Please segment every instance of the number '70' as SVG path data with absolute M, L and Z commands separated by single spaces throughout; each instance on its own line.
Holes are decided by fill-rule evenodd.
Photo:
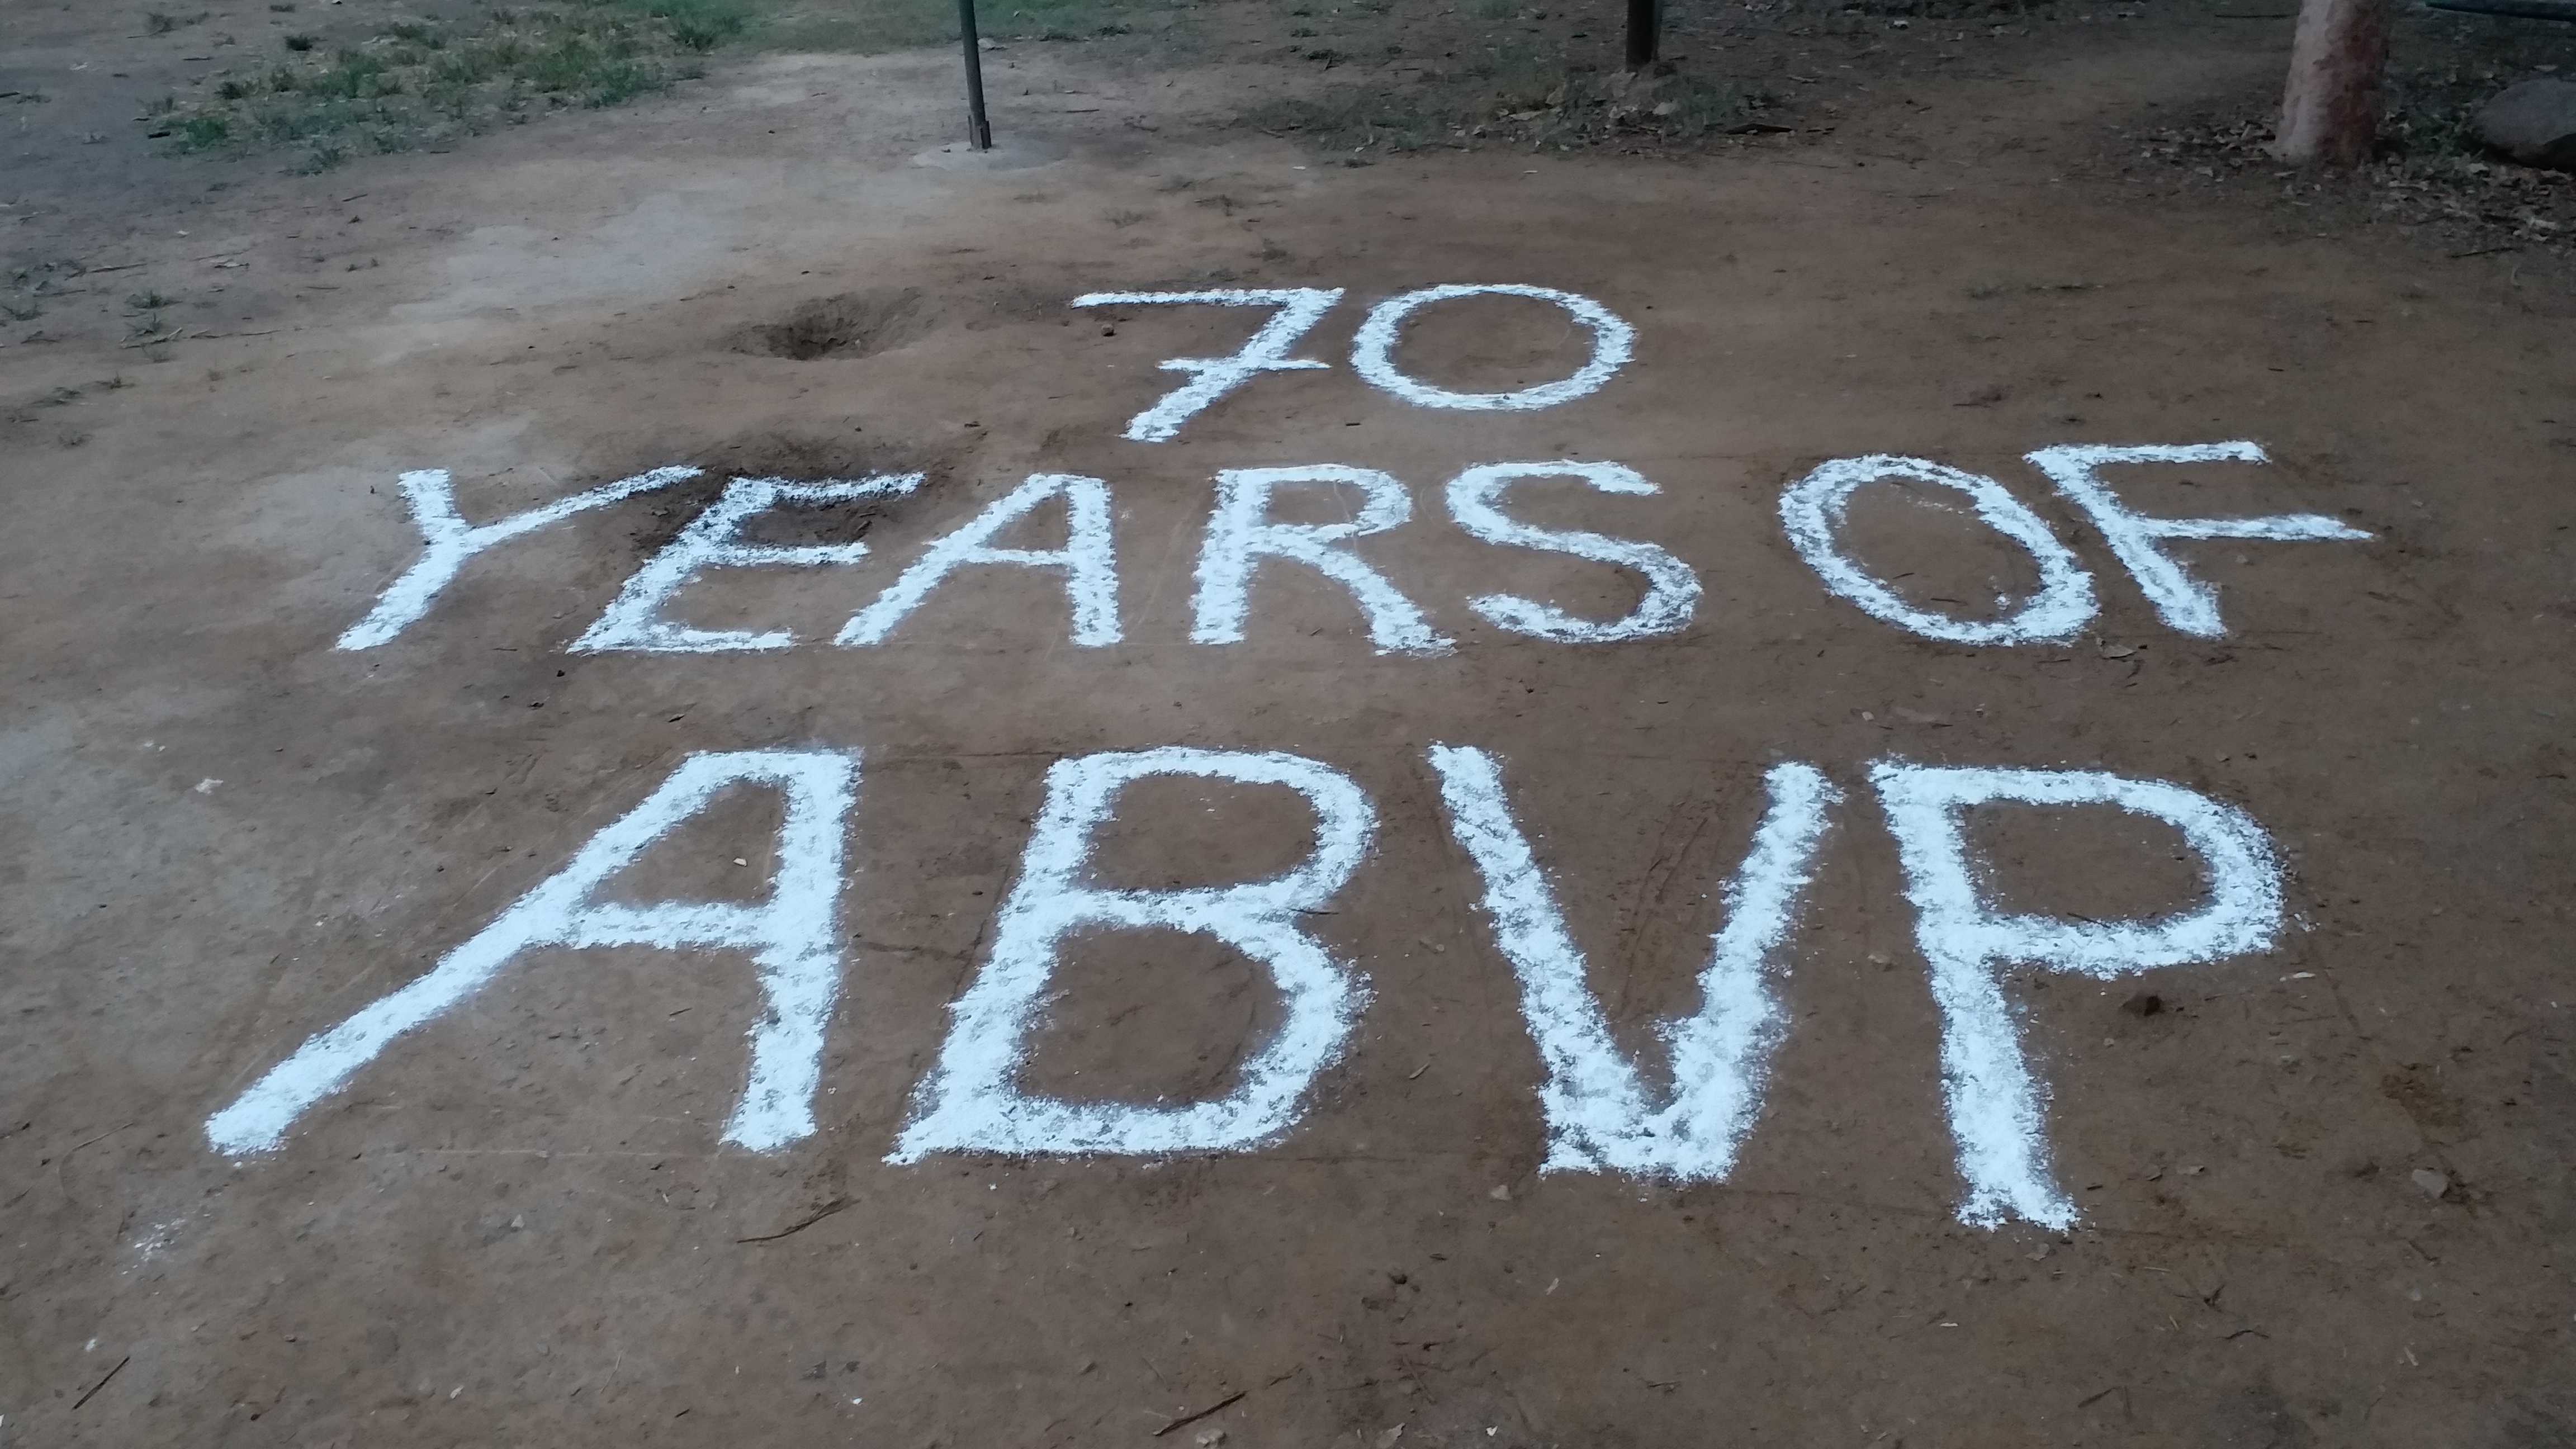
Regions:
M 1407 402 L 1423 407 L 1480 411 L 1531 411 L 1570 401 L 1598 390 L 1630 359 L 1635 332 L 1628 323 L 1591 298 L 1556 289 L 1522 284 L 1446 284 L 1403 293 L 1373 306 L 1352 341 L 1351 367 L 1367 382 Z M 1393 356 L 1402 328 L 1417 312 L 1440 302 L 1485 295 L 1524 297 L 1556 305 L 1590 333 L 1592 352 L 1582 367 L 1566 377 L 1508 392 L 1462 393 L 1430 385 L 1400 370 Z M 1190 418 L 1261 372 L 1324 369 L 1329 363 L 1287 355 L 1344 295 L 1344 289 L 1289 288 L 1159 292 L 1099 292 L 1076 297 L 1070 305 L 1083 307 L 1189 303 L 1228 306 L 1265 306 L 1279 309 L 1233 354 L 1220 358 L 1172 358 L 1159 363 L 1162 369 L 1190 374 L 1192 379 L 1131 420 L 1122 436 L 1140 442 L 1168 441 Z

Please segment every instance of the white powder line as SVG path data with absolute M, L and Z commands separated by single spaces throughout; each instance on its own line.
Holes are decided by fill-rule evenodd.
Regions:
M 1070 474 L 1037 474 L 931 545 L 886 592 L 843 625 L 834 642 L 846 647 L 878 644 L 940 584 L 958 570 L 971 565 L 1064 569 L 1071 610 L 1071 641 L 1082 647 L 1100 647 L 1119 643 L 1118 586 L 1108 487 L 1101 479 Z M 992 548 L 991 540 L 1046 501 L 1060 495 L 1067 501 L 1067 545 L 1059 551 Z
M 1770 1057 L 1786 1027 L 1774 980 L 1787 969 L 1778 961 L 1840 792 L 1814 766 L 1778 764 L 1765 777 L 1770 801 L 1747 856 L 1723 891 L 1725 917 L 1700 976 L 1702 1004 L 1694 1016 L 1657 1024 L 1669 1050 L 1670 1091 L 1653 1093 L 1617 1046 L 1551 888 L 1514 820 L 1494 757 L 1473 747 L 1435 745 L 1429 751 L 1456 838 L 1485 882 L 1482 906 L 1521 985 L 1522 1011 L 1547 1072 L 1540 1094 L 1547 1125 L 1546 1171 L 1615 1171 L 1680 1181 L 1716 1181 L 1726 1177 L 1759 1109 Z
M 912 1164 L 935 1152 L 974 1151 L 1019 1155 L 1147 1154 L 1250 1149 L 1288 1132 L 1312 1083 L 1342 1053 L 1367 994 L 1356 973 L 1306 935 L 1297 913 L 1319 907 L 1340 889 L 1366 854 L 1376 826 L 1367 796 L 1339 770 L 1290 754 L 1168 748 L 1067 758 L 1052 767 L 1018 881 L 997 920 L 991 956 L 952 1010 L 952 1025 L 933 1073 L 916 1089 L 914 1114 L 887 1161 Z M 1240 1065 L 1237 1087 L 1222 1098 L 1175 1107 L 1065 1100 L 1028 1094 L 1016 1082 L 1057 961 L 1068 939 L 1090 931 L 1153 928 L 1205 934 L 1233 946 L 1270 971 L 1283 996 L 1283 1020 L 1276 1037 Z M 1284 786 L 1304 796 L 1316 813 L 1316 848 L 1301 864 L 1272 879 L 1219 887 L 1159 890 L 1106 888 L 1086 883 L 1099 831 L 1110 820 L 1118 793 L 1136 781 L 1167 776 L 1199 777 L 1238 784 Z
M 2241 809 L 2176 785 L 2097 772 L 1934 767 L 1889 760 L 1872 765 L 1870 775 L 1895 838 L 1942 1022 L 1941 1055 L 1948 1114 L 1968 1192 L 1959 1214 L 1967 1224 L 1992 1227 L 2014 1216 L 2060 1230 L 2074 1224 L 2078 1209 L 2055 1184 L 2048 1169 L 2043 1087 L 2030 1068 L 2000 976 L 2004 966 L 2026 963 L 2103 980 L 2159 967 L 2210 962 L 2271 948 L 2282 917 L 2282 874 L 2265 831 Z M 1966 812 L 1998 803 L 2056 807 L 2103 805 L 2161 820 L 2178 829 L 2207 871 L 2208 900 L 2195 910 L 2151 921 L 2097 922 L 1995 912 L 1979 888 L 1966 836 Z
M 637 945 L 679 949 L 746 951 L 758 970 L 767 1012 L 750 1032 L 751 1064 L 744 1094 L 724 1131 L 724 1141 L 761 1152 L 810 1136 L 823 1036 L 839 990 L 839 949 L 835 918 L 842 873 L 843 837 L 856 783 L 857 756 L 827 751 L 757 750 L 693 755 L 635 809 L 595 834 L 564 868 L 535 887 L 426 973 L 312 1038 L 207 1121 L 208 1139 L 222 1153 L 247 1154 L 274 1149 L 300 1115 L 344 1085 L 398 1037 L 434 1021 L 481 989 L 512 960 L 535 948 Z M 767 784 L 784 791 L 786 806 L 769 900 L 757 905 L 669 901 L 637 906 L 593 902 L 597 889 L 656 841 L 704 809 L 719 791 L 738 784 Z
M 1412 498 L 1401 483 L 1383 472 L 1337 464 L 1227 470 L 1217 475 L 1217 490 L 1196 572 L 1191 642 L 1216 645 L 1239 643 L 1244 639 L 1252 576 L 1261 560 L 1276 559 L 1301 563 L 1342 585 L 1358 602 L 1367 620 L 1372 643 L 1379 653 L 1436 654 L 1447 652 L 1453 643 L 1435 631 L 1420 609 L 1365 560 L 1342 544 L 1401 525 L 1412 517 Z M 1343 484 L 1361 489 L 1367 499 L 1356 520 L 1343 523 L 1289 524 L 1270 521 L 1271 499 L 1280 487 L 1302 484 Z
M 1079 307 L 1190 304 L 1230 306 L 1273 306 L 1280 309 L 1234 354 L 1217 359 L 1173 358 L 1159 363 L 1161 369 L 1189 373 L 1193 379 L 1132 419 L 1123 436 L 1132 441 L 1155 442 L 1169 440 L 1189 418 L 1263 371 L 1325 369 L 1329 363 L 1288 358 L 1287 354 L 1343 295 L 1342 289 L 1240 289 L 1175 292 L 1102 292 L 1076 297 L 1069 305 Z
M 2134 577 L 2162 621 L 2179 632 L 2200 637 L 2221 637 L 2226 633 L 2215 587 L 2196 579 L 2161 545 L 2174 539 L 2212 539 L 2361 541 L 2373 536 L 2324 515 L 2294 514 L 2233 518 L 2155 518 L 2132 511 L 2105 483 L 2098 470 L 2111 465 L 2151 463 L 2269 462 L 2259 444 L 2242 440 L 2215 444 L 2122 446 L 2070 445 L 2044 448 L 2025 455 L 2065 497 L 2089 515 L 2106 543 Z
M 383 590 L 371 612 L 340 635 L 335 647 L 345 650 L 367 649 L 386 643 L 424 615 L 437 596 L 472 557 L 497 544 L 581 513 L 700 475 L 698 467 L 678 466 L 657 469 L 558 500 L 552 504 L 479 526 L 468 526 L 457 512 L 450 474 L 442 469 L 402 473 L 399 485 L 426 543 L 421 558 Z
M 1830 460 L 1784 491 L 1779 510 L 1789 542 L 1830 591 L 1876 618 L 1926 638 L 1974 645 L 2015 645 L 2071 638 L 2095 617 L 2097 606 L 2092 578 L 2075 555 L 2037 515 L 1995 480 L 1922 459 L 1889 454 Z M 1985 622 L 1963 621 L 1915 607 L 1849 557 L 1838 542 L 1853 495 L 1862 486 L 1892 478 L 1927 484 L 1965 494 L 1980 520 L 2025 548 L 2038 568 L 2040 586 L 2028 600 L 2003 618 Z
M 711 567 L 818 567 L 856 563 L 868 555 L 866 543 L 783 546 L 744 542 L 742 527 L 760 515 L 785 505 L 814 506 L 909 494 L 925 480 L 917 473 L 805 484 L 778 478 L 738 478 L 632 577 L 598 620 L 570 646 L 571 652 L 632 651 L 698 653 L 771 651 L 789 648 L 796 641 L 789 631 L 704 630 L 668 621 L 661 613 L 671 598 Z
M 1572 477 L 1606 494 L 1654 495 L 1657 486 L 1632 470 L 1616 463 L 1560 461 L 1493 464 L 1467 469 L 1450 482 L 1445 493 L 1449 511 L 1462 530 L 1483 542 L 1553 552 L 1633 570 L 1647 578 L 1647 588 L 1635 607 L 1622 619 L 1595 622 L 1520 596 L 1497 594 L 1470 598 L 1469 607 L 1496 626 L 1533 637 L 1571 644 L 1613 643 L 1680 632 L 1688 626 L 1702 592 L 1698 576 L 1689 566 L 1656 545 L 1582 531 L 1541 528 L 1506 517 L 1497 507 L 1501 496 L 1513 483 L 1532 478 Z
M 1413 405 L 1440 410 L 1531 411 L 1559 405 L 1599 390 L 1632 358 L 1635 330 L 1596 300 L 1559 289 L 1517 284 L 1449 284 L 1420 289 L 1390 298 L 1374 306 L 1355 335 L 1351 359 L 1354 371 L 1371 384 Z M 1403 326 L 1417 313 L 1431 305 L 1478 296 L 1512 296 L 1544 301 L 1559 307 L 1591 335 L 1592 351 L 1576 373 L 1551 382 L 1502 393 L 1460 393 L 1433 386 L 1403 371 L 1393 359 Z

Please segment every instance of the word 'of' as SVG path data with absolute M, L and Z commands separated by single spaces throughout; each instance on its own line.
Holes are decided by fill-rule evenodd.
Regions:
M 1276 1141 L 1295 1126 L 1319 1076 L 1345 1052 L 1369 993 L 1359 970 L 1309 935 L 1304 920 L 1341 890 L 1368 855 L 1377 824 L 1370 798 L 1341 770 L 1295 754 L 1172 747 L 1066 758 L 1051 767 L 1015 885 L 999 910 L 991 953 L 952 1010 L 952 1026 L 888 1160 L 911 1164 L 937 1152 L 1061 1155 L 1242 1151 Z M 2268 950 L 2283 918 L 2281 867 L 2262 828 L 2240 809 L 2176 785 L 2094 771 L 1934 767 L 1887 759 L 1868 771 L 1899 856 L 1938 1010 L 1946 1110 L 1967 1190 L 1960 1217 L 1982 1227 L 2017 1218 L 2064 1229 L 2078 1211 L 2049 1173 L 2042 1086 L 2026 1057 L 2001 973 L 2018 964 L 2102 978 Z M 746 952 L 756 968 L 767 1008 L 751 1031 L 748 1083 L 722 1139 L 768 1151 L 812 1135 L 824 1032 L 841 986 L 836 908 L 857 773 L 856 752 L 756 750 L 692 755 L 660 787 L 428 972 L 309 1040 L 208 1121 L 209 1141 L 227 1154 L 265 1151 L 400 1036 L 439 1018 L 533 948 L 623 945 Z M 1683 1182 L 1723 1179 L 1753 1123 L 1788 1019 L 1780 998 L 1786 943 L 1841 793 L 1816 767 L 1783 762 L 1766 774 L 1767 808 L 1723 897 L 1695 1015 L 1659 1023 L 1670 1070 L 1655 1083 L 1616 1044 L 1578 946 L 1509 802 L 1500 760 L 1473 746 L 1434 745 L 1428 753 L 1453 835 L 1483 882 L 1481 906 L 1520 985 L 1520 1006 L 1544 1068 L 1545 1170 L 1615 1172 Z M 1068 940 L 1137 928 L 1203 934 L 1238 950 L 1268 973 L 1283 997 L 1283 1022 L 1222 1097 L 1175 1106 L 1069 1100 L 1027 1092 L 1018 1081 Z M 2108 922 L 2001 912 L 1981 887 L 1964 826 L 1968 810 L 2001 805 L 2110 808 L 2166 822 L 2201 859 L 2205 902 L 2165 918 Z M 1092 882 L 1097 842 L 1126 786 L 1160 776 L 1289 789 L 1312 807 L 1315 844 L 1301 863 L 1270 879 L 1187 889 L 1108 888 Z M 737 785 L 774 787 L 786 803 L 766 902 L 603 902 L 601 888 L 653 844 Z
M 2094 578 L 2042 518 L 1997 481 L 1920 458 L 1874 455 L 1827 462 L 1785 489 L 1778 507 L 1790 544 L 1830 591 L 1876 618 L 1930 640 L 1977 645 L 2038 644 L 2072 638 L 2099 612 Z M 1199 552 L 1189 639 L 1218 646 L 1244 640 L 1254 575 L 1267 564 L 1301 566 L 1343 587 L 1361 610 L 1379 653 L 1438 654 L 1453 648 L 1414 601 L 1349 545 L 1410 521 L 1413 495 L 1388 473 L 1337 464 L 1222 470 Z M 1038 473 L 929 546 L 879 597 L 844 624 L 833 641 L 845 648 L 880 644 L 941 585 L 967 568 L 997 566 L 1061 571 L 1069 600 L 1071 642 L 1093 648 L 1123 641 L 1110 485 L 1096 477 Z M 1512 486 L 1535 479 L 1573 479 L 1602 494 L 1657 495 L 1657 485 L 1618 463 L 1563 460 L 1485 464 L 1463 470 L 1443 490 L 1449 518 L 1475 540 L 1613 565 L 1643 576 L 1646 588 L 1625 616 L 1589 620 L 1546 602 L 1504 593 L 1471 597 L 1468 607 L 1496 628 L 1561 644 L 1605 644 L 1671 635 L 1689 627 L 1703 591 L 1696 571 L 1659 545 L 1579 530 L 1544 528 L 1509 517 L 1501 505 Z M 632 576 L 573 651 L 762 652 L 794 646 L 787 630 L 700 630 L 671 621 L 665 611 L 680 591 L 714 567 L 849 565 L 869 556 L 864 542 L 786 546 L 746 541 L 745 526 L 771 510 L 904 496 L 922 485 L 921 473 L 810 483 L 739 477 Z M 2026 456 L 2090 520 L 2166 625 L 2191 636 L 2224 635 L 2215 587 L 2193 577 L 2165 545 L 2173 539 L 2366 540 L 2370 535 L 2318 514 L 2179 519 L 2148 516 L 2127 506 L 2099 475 L 2108 464 L 2267 462 L 2259 445 L 2244 441 L 2197 445 L 2048 447 Z M 1915 606 L 1851 557 L 1840 542 L 1847 510 L 1861 487 L 1893 478 L 1961 493 L 1979 519 L 2030 555 L 2040 580 L 2034 594 L 1992 620 L 1961 619 Z M 382 646 L 418 620 L 475 554 L 548 524 L 698 475 L 694 467 L 656 469 L 482 526 L 464 523 L 445 470 L 409 471 L 399 481 L 426 542 L 420 557 L 337 642 L 346 651 Z M 1272 516 L 1282 489 L 1347 485 L 1365 500 L 1349 522 L 1287 523 Z M 1062 548 L 996 548 L 995 538 L 1060 498 L 1066 537 Z

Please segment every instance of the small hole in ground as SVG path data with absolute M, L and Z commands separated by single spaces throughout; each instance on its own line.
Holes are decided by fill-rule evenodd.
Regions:
M 798 360 L 865 357 L 895 348 L 929 333 L 936 320 L 923 312 L 920 290 L 908 288 L 843 294 L 802 303 L 780 322 L 750 328 L 737 350 Z

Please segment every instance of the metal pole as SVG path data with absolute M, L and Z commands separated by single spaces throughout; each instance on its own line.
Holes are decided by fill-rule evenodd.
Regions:
M 991 133 L 986 113 L 980 60 L 978 27 L 974 0 L 958 0 L 970 125 L 970 140 L 975 151 L 989 151 L 992 147 Z
M 1659 56 L 1660 0 L 1628 0 L 1627 9 L 1625 62 L 1629 70 L 1638 70 L 1654 64 Z

